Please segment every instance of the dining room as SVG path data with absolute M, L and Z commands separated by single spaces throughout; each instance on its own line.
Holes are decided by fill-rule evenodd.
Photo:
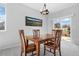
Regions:
M 35 3 L 3 3 L 5 4 L 0 3 L 0 8 L 0 12 L 2 12 L 1 10 L 3 10 L 2 8 L 3 6 L 5 10 L 4 11 L 6 16 L 4 16 L 4 18 L 0 18 L 0 19 L 4 19 L 5 18 L 5 29 L 3 30 L 1 30 L 0 36 L 1 40 L 0 45 L 0 54 L 2 57 L 2 55 L 8 56 L 12 55 L 10 56 L 69 56 L 73 55 L 74 56 L 79 55 L 79 46 L 78 33 L 79 31 L 78 26 L 79 22 L 78 24 L 79 6 L 78 8 L 79 4 L 77 3 L 71 3 L 73 4 L 68 3 L 64 4 L 65 3 L 37 3 L 39 4 Z M 55 25 L 55 27 L 53 26 L 54 24 L 54 20 L 56 23 L 56 19 L 59 19 L 60 22 L 61 19 L 59 18 L 70 18 L 71 20 L 71 27 L 69 27 L 70 31 L 71 32 L 67 32 L 70 33 L 70 38 L 66 38 L 68 40 L 64 40 L 65 38 L 62 38 L 62 31 L 63 31 L 61 27 L 60 28 L 61 24 Z M 58 24 L 58 21 L 57 22 Z M 74 34 L 75 33 L 77 34 Z M 9 43 L 6 43 L 7 42 Z

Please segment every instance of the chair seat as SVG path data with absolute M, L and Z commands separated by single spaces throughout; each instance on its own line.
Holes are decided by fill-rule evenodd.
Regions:
M 45 46 L 49 48 L 54 49 L 54 48 L 57 49 L 58 47 L 58 45 L 53 42 L 49 42 L 45 43 Z
M 29 53 L 36 50 L 35 45 L 33 44 L 28 44 L 30 45 L 26 46 L 26 52 Z

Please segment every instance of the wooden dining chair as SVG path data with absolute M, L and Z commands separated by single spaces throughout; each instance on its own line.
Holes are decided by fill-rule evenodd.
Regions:
M 60 57 L 61 55 L 61 47 L 60 46 L 61 42 L 61 38 L 62 30 L 53 30 L 54 32 L 54 37 L 50 40 L 52 41 L 45 42 L 44 47 L 44 56 L 46 53 L 46 51 L 52 52 L 54 55 L 55 57 L 56 55 L 56 50 L 60 51 L 59 52 Z M 51 50 L 46 49 L 49 48 Z M 53 49 L 53 53 L 52 51 Z
M 36 44 L 29 44 L 29 42 L 27 38 L 26 38 L 24 34 L 24 30 L 19 30 L 19 33 L 21 41 L 21 56 L 22 56 L 24 52 L 25 57 L 26 56 L 28 52 L 29 54 L 31 51 L 33 56 L 33 50 L 34 52 L 36 50 L 35 45 Z
M 39 38 L 40 36 L 40 30 L 38 29 L 34 29 L 33 32 L 33 38 Z

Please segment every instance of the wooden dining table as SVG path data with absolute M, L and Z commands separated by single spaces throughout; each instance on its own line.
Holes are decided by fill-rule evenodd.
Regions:
M 40 44 L 42 44 L 47 40 L 51 40 L 53 38 L 52 35 L 53 34 L 46 34 L 42 35 L 38 38 L 33 38 L 33 35 L 28 35 L 27 34 L 26 39 L 33 41 L 36 47 L 36 55 L 39 56 L 40 54 Z

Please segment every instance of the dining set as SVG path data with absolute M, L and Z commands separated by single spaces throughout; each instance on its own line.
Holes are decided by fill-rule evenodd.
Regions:
M 44 35 L 40 34 L 40 30 L 38 29 L 33 29 L 33 34 L 31 35 L 26 35 L 24 34 L 24 30 L 22 29 L 20 29 L 19 32 L 21 43 L 21 56 L 24 56 L 22 55 L 26 56 L 29 54 L 27 53 L 32 53 L 31 56 L 40 56 L 40 52 L 41 48 L 40 49 L 41 46 L 39 45 L 43 44 L 44 48 L 44 55 L 43 53 L 44 57 L 46 55 L 46 51 L 50 52 L 51 54 L 52 52 L 52 55 L 56 56 L 57 52 L 59 52 L 60 57 L 61 55 L 61 42 L 62 30 L 58 29 L 53 29 L 51 34 L 46 33 L 48 34 L 42 34 Z M 30 43 L 31 40 L 33 43 Z

